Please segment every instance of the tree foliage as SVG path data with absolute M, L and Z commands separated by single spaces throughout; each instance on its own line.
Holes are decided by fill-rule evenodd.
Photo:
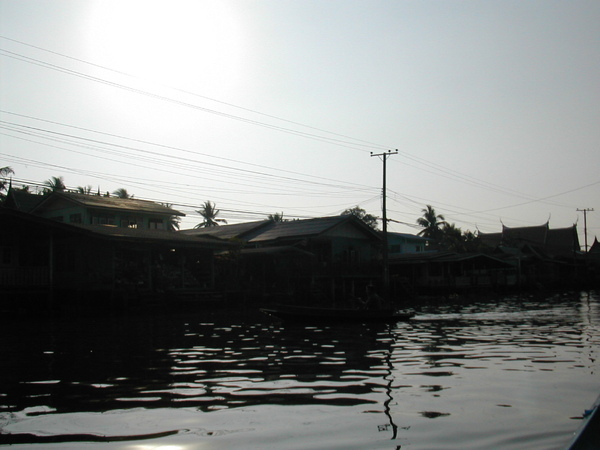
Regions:
M 417 219 L 416 223 L 423 228 L 418 234 L 421 236 L 439 241 L 441 240 L 443 233 L 442 228 L 447 224 L 443 215 L 437 214 L 434 208 L 430 205 L 426 205 L 426 207 L 422 210 L 423 216 Z
M 112 194 L 119 198 L 124 199 L 131 199 L 135 197 L 126 190 L 128 189 L 123 188 L 119 188 L 115 190 Z
M 217 218 L 220 210 L 216 209 L 216 204 L 209 201 L 206 201 L 202 206 L 200 210 L 195 211 L 202 216 L 204 220 L 193 228 L 203 228 L 217 226 L 221 223 L 227 223 L 226 219 L 221 219 Z
M 93 189 L 91 185 L 86 185 L 88 186 L 78 186 L 77 189 L 77 193 L 91 195 Z
M 378 228 L 377 223 L 378 218 L 376 216 L 369 214 L 363 209 L 358 206 L 354 206 L 356 207 L 346 209 L 341 215 L 351 215 L 356 217 L 361 220 L 370 227 L 375 230 Z
M 12 174 L 14 174 L 14 172 L 12 168 L 8 166 L 0 168 L 0 198 L 3 198 L 5 194 L 4 193 L 3 191 L 7 191 L 9 182 L 7 182 L 6 177 Z
M 169 231 L 175 231 L 180 229 L 180 224 L 181 220 L 179 216 L 175 215 L 171 215 L 168 220 L 167 225 Z M 172 208 L 173 205 L 169 203 L 162 203 L 162 205 L 168 208 Z
M 61 176 L 57 177 L 52 177 L 43 183 L 45 187 L 44 191 L 45 193 L 56 192 L 62 192 L 66 190 L 66 186 L 64 183 L 64 178 Z
M 437 214 L 434 208 L 430 205 L 426 205 L 426 208 L 422 209 L 423 216 L 417 219 L 417 224 L 423 228 L 418 234 L 433 240 L 431 247 L 460 253 L 471 252 L 476 252 L 480 250 L 480 241 L 477 235 L 469 230 L 463 231 L 453 223 L 448 223 L 442 214 Z
M 268 216 L 268 219 L 274 222 L 278 223 L 283 222 L 285 221 L 284 217 L 283 212 L 279 213 L 271 214 Z

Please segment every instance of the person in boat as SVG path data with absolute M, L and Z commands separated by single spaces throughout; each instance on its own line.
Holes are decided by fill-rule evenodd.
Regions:
M 366 299 L 359 298 L 362 304 L 365 309 L 384 309 L 384 301 L 382 297 L 378 295 L 375 290 L 373 285 L 368 285 L 366 288 Z

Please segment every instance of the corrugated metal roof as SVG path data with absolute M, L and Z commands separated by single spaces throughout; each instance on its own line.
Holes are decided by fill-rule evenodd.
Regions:
M 268 220 L 238 224 L 226 225 L 190 230 L 183 230 L 178 232 L 184 234 L 202 236 L 211 236 L 223 239 L 239 238 L 251 243 L 260 243 L 270 241 L 275 241 L 285 239 L 303 239 L 318 236 L 339 225 L 346 222 L 351 222 L 355 223 L 367 233 L 372 233 L 374 237 L 378 237 L 378 234 L 361 221 L 350 215 L 343 216 L 335 216 L 311 219 L 284 221 L 285 222 L 275 222 Z
M 178 233 L 187 235 L 198 236 L 211 236 L 217 238 L 224 239 L 241 238 L 273 223 L 271 220 L 262 220 L 261 221 L 249 222 L 237 224 L 225 225 L 221 225 L 212 227 L 184 230 L 178 231 Z
M 300 239 L 317 236 L 346 221 L 353 220 L 352 216 L 333 216 L 329 217 L 301 220 L 297 220 L 274 223 L 271 227 L 264 229 L 255 237 L 248 241 L 254 243 L 267 241 L 271 241 L 289 238 L 296 238 Z
M 50 203 L 60 198 L 88 208 L 117 210 L 124 211 L 149 213 L 153 214 L 166 215 L 185 216 L 185 214 L 171 208 L 155 202 L 137 199 L 124 199 L 116 197 L 109 197 L 94 195 L 65 192 L 55 192 L 44 197 L 44 201 L 38 205 L 37 209 L 43 209 L 45 205 Z
M 199 244 L 214 247 L 224 247 L 228 245 L 226 242 L 217 240 L 210 237 L 203 237 L 191 236 L 171 231 L 164 230 L 148 229 L 130 228 L 102 225 L 67 224 L 76 228 L 85 230 L 101 236 L 120 239 L 140 240 L 178 244 Z

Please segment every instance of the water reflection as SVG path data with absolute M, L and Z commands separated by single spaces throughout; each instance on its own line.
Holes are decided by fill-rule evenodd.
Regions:
M 255 420 L 268 424 L 286 406 L 285 412 L 295 411 L 307 424 L 312 415 L 334 410 L 353 415 L 331 425 L 345 429 L 348 436 L 358 432 L 347 428 L 373 422 L 371 449 L 389 440 L 443 448 L 445 440 L 435 435 L 446 427 L 471 427 L 461 435 L 482 443 L 503 428 L 507 440 L 519 435 L 531 437 L 531 423 L 550 431 L 560 421 L 572 416 L 573 390 L 591 388 L 598 365 L 600 310 L 597 294 L 552 296 L 544 300 L 513 297 L 502 301 L 416 305 L 417 319 L 392 326 L 361 325 L 308 327 L 280 325 L 250 310 L 237 317 L 216 312 L 193 316 L 108 318 L 4 323 L 2 329 L 0 401 L 0 444 L 32 442 L 113 442 L 117 440 L 161 439 L 174 435 L 215 436 L 219 434 L 251 433 L 255 425 L 228 431 L 199 427 L 197 413 L 212 414 L 231 410 L 255 412 L 269 406 L 269 415 L 256 414 Z M 483 414 L 497 418 L 497 422 L 482 421 Z M 126 413 L 128 426 L 115 419 Z M 366 443 L 357 437 L 356 448 L 365 448 Z M 528 415 L 529 429 L 518 422 Z M 140 421 L 140 427 L 131 425 L 132 415 Z M 427 423 L 439 424 L 433 434 Z M 561 414 L 548 413 L 548 407 Z

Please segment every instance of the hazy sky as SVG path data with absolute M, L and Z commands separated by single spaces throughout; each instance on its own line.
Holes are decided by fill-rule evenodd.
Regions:
M 278 211 L 288 218 L 334 215 L 356 205 L 381 216 L 382 161 L 369 152 L 400 151 L 388 159 L 388 217 L 399 222 L 389 225 L 392 231 L 417 233 L 414 223 L 427 203 L 463 230 L 500 231 L 502 222 L 508 226 L 543 225 L 549 218 L 552 229 L 578 224 L 583 245 L 583 214 L 576 209 L 596 208 L 588 214 L 588 240 L 600 233 L 600 1 L 567 1 L 432 1 L 220 0 L 216 1 L 0 0 L 0 167 L 12 166 L 15 180 L 33 186 L 53 176 L 63 176 L 67 187 L 88 186 L 104 192 L 123 187 L 139 198 L 171 203 L 187 215 L 182 228 L 189 228 L 202 220 L 193 211 L 210 199 L 229 223 L 261 219 Z

